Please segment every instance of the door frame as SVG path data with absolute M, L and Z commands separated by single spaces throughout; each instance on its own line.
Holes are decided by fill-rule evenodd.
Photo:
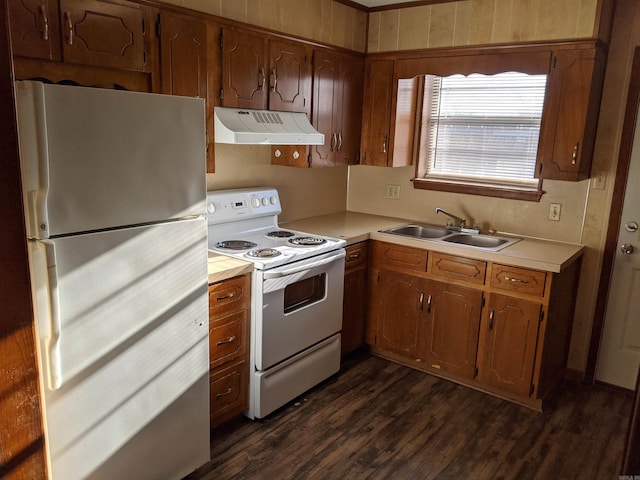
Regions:
M 615 180 L 614 184 L 612 201 L 604 250 L 602 267 L 591 334 L 591 337 L 584 378 L 585 382 L 594 383 L 595 379 L 595 372 L 599 348 L 604 326 L 607 300 L 616 252 L 625 194 L 637 118 L 640 111 L 640 47 L 635 47 L 627 98 Z

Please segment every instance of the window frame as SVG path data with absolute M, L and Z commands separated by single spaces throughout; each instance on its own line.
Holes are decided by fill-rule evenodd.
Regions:
M 402 58 L 397 60 L 394 75 L 394 81 L 397 85 L 398 80 L 417 77 L 427 74 L 445 77 L 456 74 L 468 75 L 474 73 L 489 75 L 511 71 L 515 71 L 532 74 L 546 74 L 548 88 L 552 56 L 551 48 L 521 52 L 512 51 L 500 52 L 479 52 L 475 54 L 461 48 L 458 55 L 455 54 L 457 48 L 431 52 L 431 56 L 416 58 Z M 486 196 L 533 201 L 539 201 L 544 193 L 542 189 L 542 179 L 539 174 L 538 166 L 541 161 L 542 132 L 549 89 L 547 88 L 537 155 L 535 176 L 538 180 L 536 189 L 522 189 L 510 187 L 497 187 L 461 182 L 455 182 L 423 178 L 425 173 L 420 171 L 419 162 L 415 161 L 415 175 L 412 181 L 414 188 Z M 420 126 L 418 121 L 416 127 Z

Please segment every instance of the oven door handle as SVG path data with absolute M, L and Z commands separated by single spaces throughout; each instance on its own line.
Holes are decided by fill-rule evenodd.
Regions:
M 301 264 L 287 269 L 276 269 L 264 272 L 263 277 L 265 279 L 271 279 L 278 278 L 301 272 L 307 271 L 320 266 L 328 264 L 345 257 L 345 249 L 341 249 L 331 253 L 331 255 L 323 257 L 315 261 L 311 262 L 301 261 Z

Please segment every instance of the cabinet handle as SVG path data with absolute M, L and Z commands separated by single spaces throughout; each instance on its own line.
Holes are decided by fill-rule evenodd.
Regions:
M 49 39 L 49 24 L 47 12 L 46 8 L 44 4 L 39 5 L 39 12 L 42 19 L 42 39 L 46 41 L 50 40 Z
M 389 136 L 385 135 L 383 141 L 382 152 L 386 154 L 387 152 L 387 143 L 388 137 Z
M 331 151 L 334 151 L 336 147 L 337 141 L 337 137 L 336 133 L 332 133 L 331 140 Z
M 265 72 L 263 67 L 260 67 L 259 72 L 259 79 L 258 88 L 259 90 L 263 90 L 264 85 L 265 81 Z
M 579 141 L 574 147 L 572 155 L 572 162 L 571 160 L 572 165 L 575 165 L 577 160 L 577 156 L 579 147 Z
M 221 346 L 226 344 L 234 342 L 236 340 L 236 336 L 231 336 L 225 340 L 222 340 L 216 343 L 217 346 Z
M 421 312 L 423 312 L 424 304 L 424 293 L 422 292 L 420 293 L 419 302 L 419 307 Z
M 342 142 L 342 134 L 340 133 L 338 133 L 338 138 L 337 151 L 339 152 L 341 150 Z
M 360 256 L 360 254 L 356 253 L 354 254 L 350 254 L 347 258 L 347 260 L 355 260 L 359 258 Z
M 490 313 L 489 318 L 489 329 L 490 331 L 493 330 L 494 324 L 494 313 L 493 309 Z
M 273 68 L 271 72 L 271 74 L 273 78 L 272 91 L 275 92 L 277 91 L 277 73 L 275 68 Z
M 232 391 L 232 389 L 231 388 L 227 388 L 227 390 L 223 393 L 217 393 L 216 395 L 216 399 L 230 394 Z
M 67 37 L 67 42 L 69 46 L 73 45 L 74 36 L 73 29 L 73 24 L 70 11 L 66 11 L 65 14 L 65 20 L 66 18 L 68 32 Z
M 510 277 L 505 275 L 504 280 L 509 282 L 516 283 L 528 284 L 529 282 L 528 280 Z
M 232 298 L 236 296 L 236 294 L 235 292 L 231 292 L 230 294 L 225 296 L 219 297 L 216 298 L 216 301 L 220 301 Z
M 427 303 L 427 313 L 430 314 L 431 312 L 432 299 L 432 295 L 431 294 L 428 296 Z

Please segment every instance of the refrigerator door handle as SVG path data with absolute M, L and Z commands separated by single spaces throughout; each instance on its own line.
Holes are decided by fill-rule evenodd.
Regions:
M 61 331 L 61 320 L 58 281 L 57 275 L 55 246 L 54 242 L 45 240 L 42 242 L 45 247 L 49 287 L 48 289 L 49 313 L 49 323 L 50 333 L 44 355 L 48 373 L 48 382 L 50 390 L 57 390 L 61 387 L 62 379 L 60 353 Z

